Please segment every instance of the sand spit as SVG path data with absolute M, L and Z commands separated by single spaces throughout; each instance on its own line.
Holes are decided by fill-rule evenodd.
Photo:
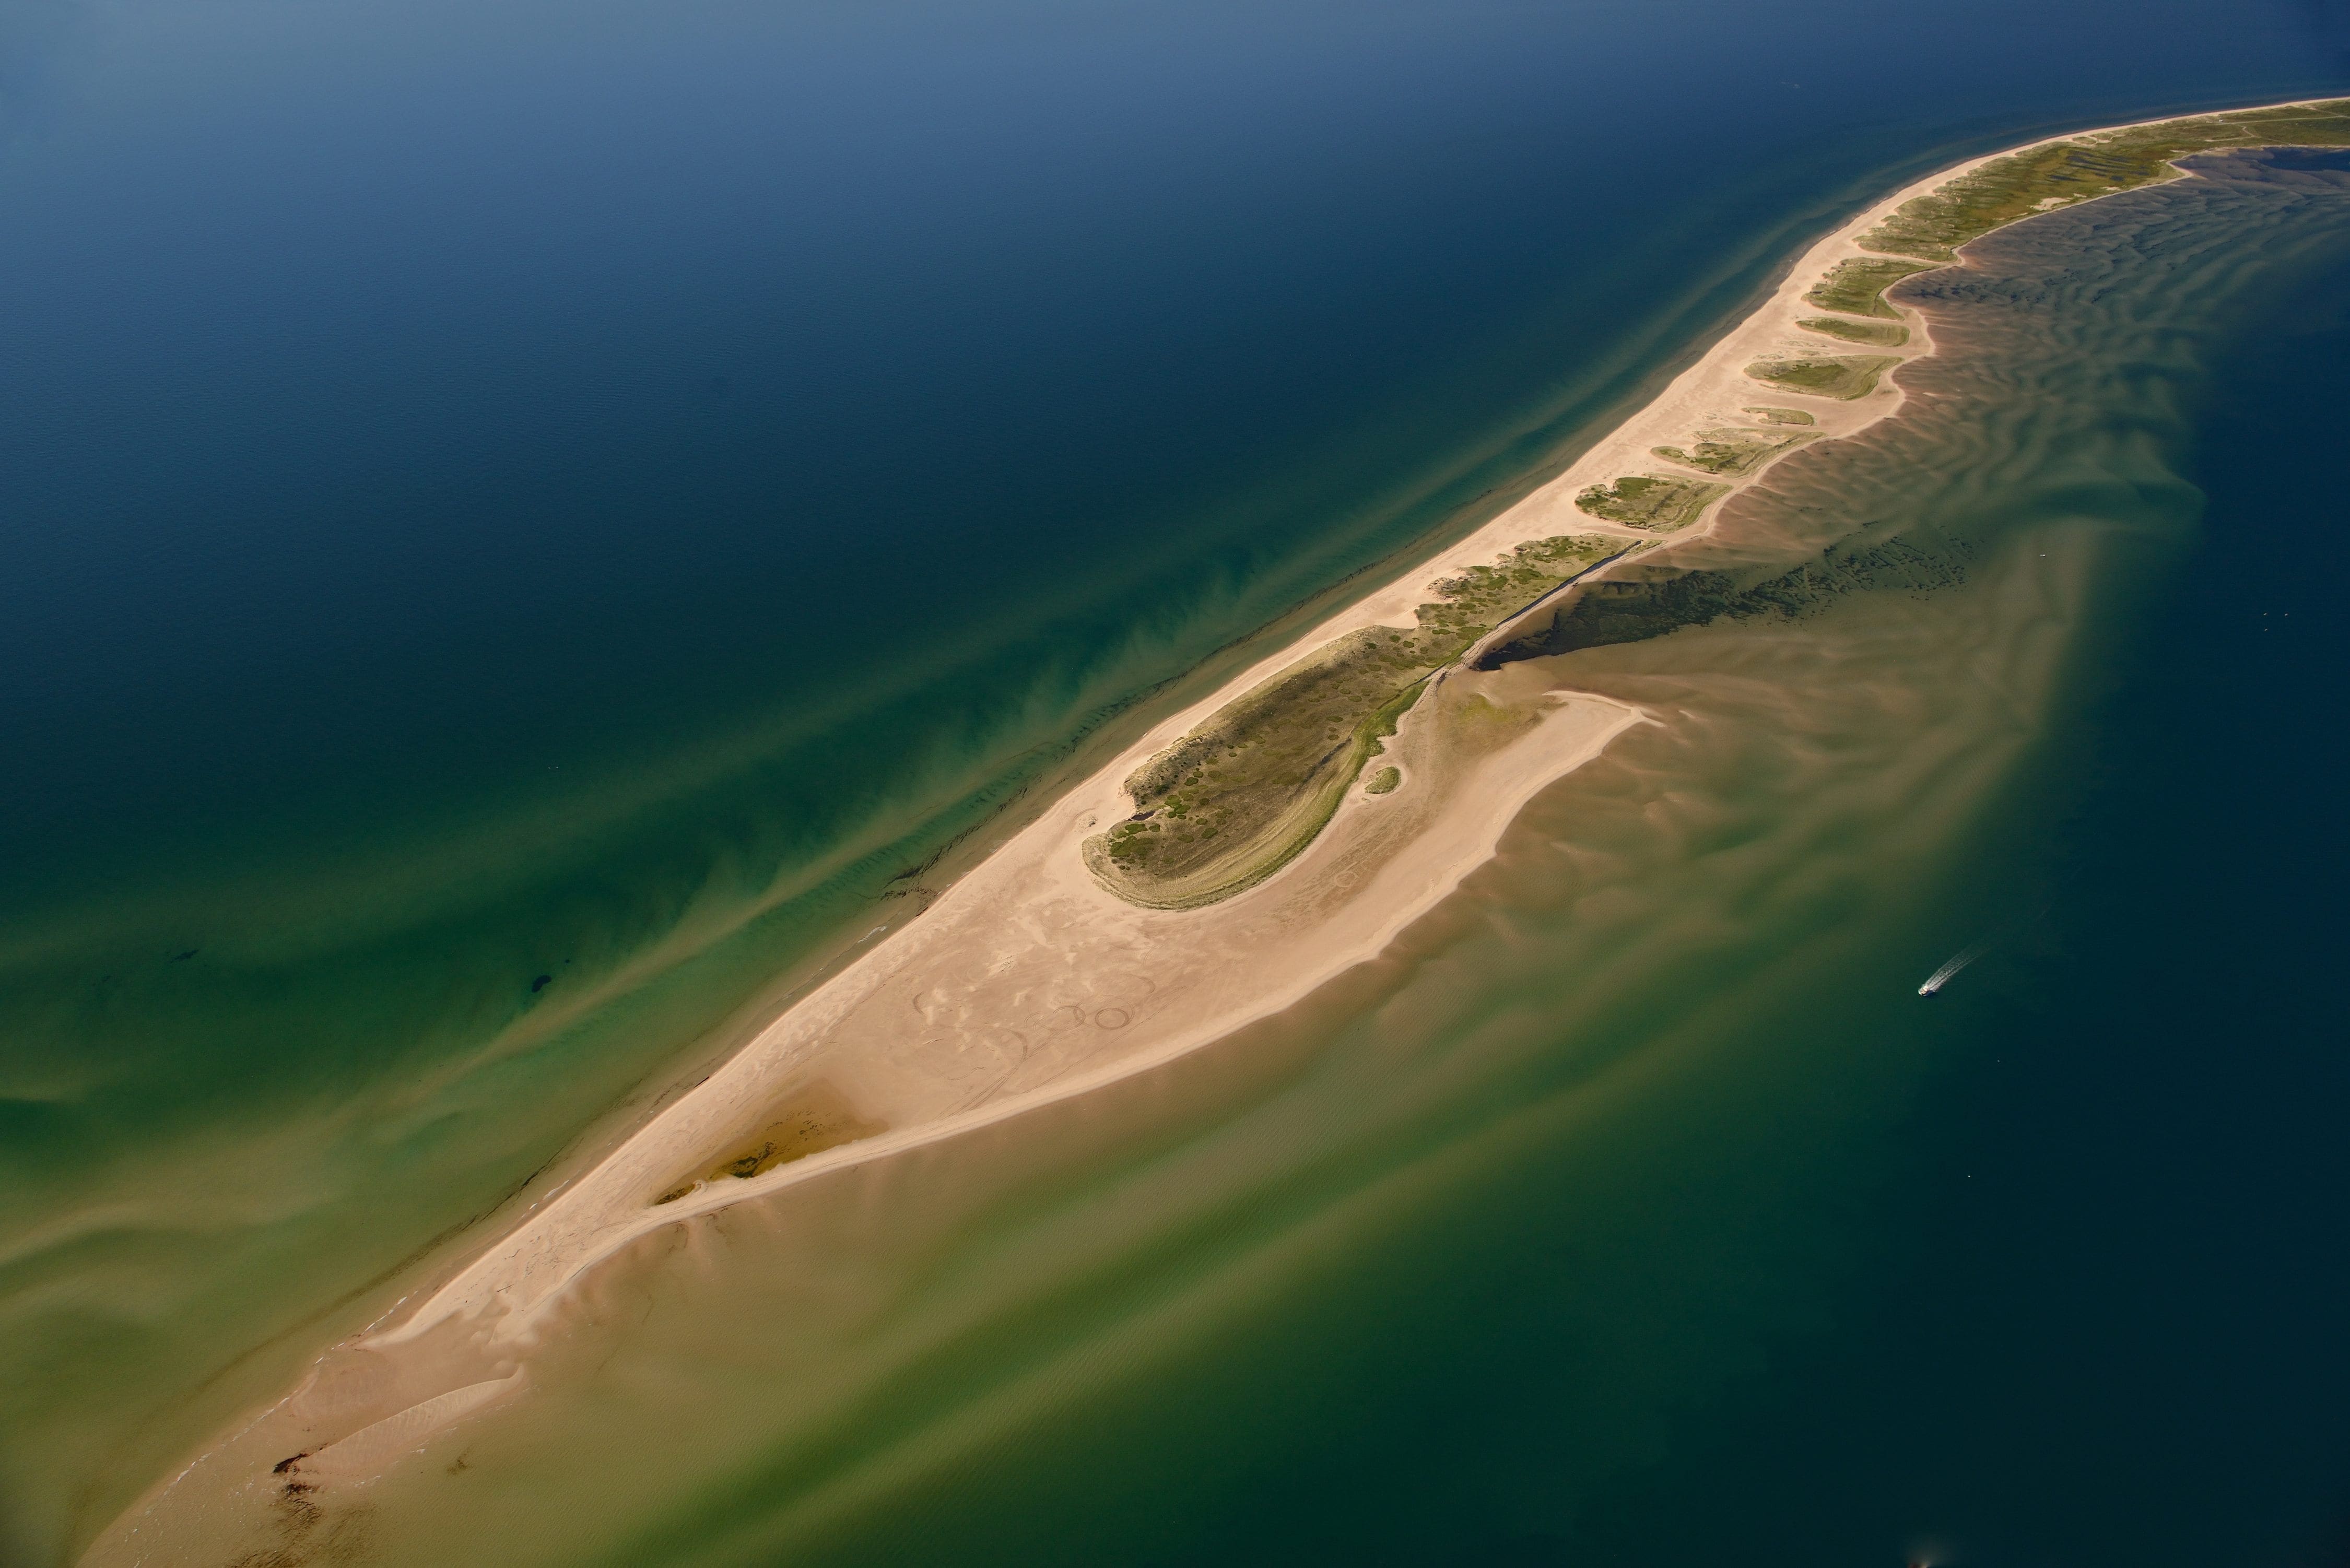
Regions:
M 1486 858 L 1522 805 L 1547 783 L 1589 758 L 1643 716 L 1610 701 L 1548 691 L 1536 671 L 1514 670 L 1486 675 L 1451 672 L 1425 711 L 1408 718 L 1392 748 L 1414 786 L 1379 796 L 1357 789 L 1308 854 L 1258 888 L 1202 911 L 1146 910 L 1120 900 L 1096 883 L 1076 848 L 1124 805 L 1115 773 L 1066 799 L 954 887 L 929 911 L 762 1033 L 739 1054 L 399 1323 L 363 1341 L 375 1348 L 399 1345 L 454 1317 L 478 1321 L 486 1345 L 527 1344 L 536 1317 L 586 1270 L 647 1232 L 851 1165 L 952 1136 L 1164 1062 L 1285 1006 L 1379 949 Z M 818 1085 L 888 1130 L 742 1179 L 708 1174 L 783 1101 Z
M 1847 436 L 1895 412 L 1904 395 L 1889 376 L 1856 400 L 1808 396 L 1759 384 L 1745 372 L 1755 361 L 1819 356 L 1838 347 L 1797 322 L 1820 313 L 1804 293 L 1838 261 L 1876 258 L 1856 242 L 1900 205 L 2016 148 L 1969 161 L 1894 192 L 1803 254 L 1774 294 L 1659 395 L 1559 476 L 1471 535 L 1166 722 L 1094 775 L 918 917 L 767 1028 L 739 1054 L 369 1345 L 398 1345 L 452 1316 L 477 1320 L 494 1342 L 526 1341 L 538 1313 L 582 1272 L 645 1232 L 849 1165 L 952 1135 L 1160 1063 L 1282 1008 L 1381 947 L 1485 857 L 1524 798 L 1596 753 L 1638 716 L 1596 700 L 1567 698 L 1491 758 L 1451 759 L 1426 754 L 1473 684 L 1509 683 L 1510 673 L 1451 676 L 1435 713 L 1408 716 L 1395 751 L 1419 785 L 1373 803 L 1353 798 L 1318 843 L 1265 885 L 1205 910 L 1156 912 L 1128 906 L 1093 882 L 1078 852 L 1083 837 L 1129 811 L 1121 781 L 1208 715 L 1314 648 L 1357 626 L 1409 626 L 1431 583 L 1526 542 L 1568 533 L 1639 534 L 1577 509 L 1575 493 L 1628 472 L 1673 471 L 1653 449 L 1685 444 L 1699 430 L 1753 423 L 1750 407 L 1783 404 L 1811 414 L 1822 440 Z M 703 1181 L 667 1205 L 654 1199 L 712 1162 L 796 1088 L 823 1079 L 892 1130 L 743 1180 Z M 1925 320 L 1903 309 L 1908 342 L 1885 357 L 1907 360 L 1933 351 Z M 1768 464 L 1727 482 L 1725 496 L 1767 472 Z M 1692 531 L 1711 529 L 1718 498 Z
M 1722 501 L 1769 471 L 1768 456 L 1738 472 L 1699 472 L 1656 452 L 1689 453 L 1715 433 L 1766 427 L 1838 440 L 1898 410 L 1905 396 L 1890 371 L 1849 399 L 1762 384 L 1747 372 L 1755 362 L 1829 357 L 1850 346 L 1798 324 L 1821 314 L 1804 294 L 1837 262 L 1874 256 L 1856 242 L 1899 205 L 2019 147 L 1952 167 L 1891 194 L 1797 257 L 1782 286 L 1659 396 L 1555 479 L 1483 527 L 1164 722 L 1064 798 L 920 914 L 772 1023 L 711 1076 L 651 1118 L 607 1158 L 515 1220 L 457 1273 L 357 1340 L 327 1353 L 311 1385 L 264 1413 L 116 1522 L 85 1561 L 138 1560 L 137 1536 L 170 1528 L 163 1503 L 173 1486 L 201 1471 L 252 1491 L 361 1485 L 448 1427 L 525 1386 L 516 1367 L 556 1303 L 583 1274 L 650 1231 L 1067 1098 L 1179 1056 L 1289 1005 L 1383 948 L 1484 861 L 1526 802 L 1647 717 L 1619 702 L 1550 687 L 1555 676 L 1534 664 L 1444 670 L 1388 745 L 1402 786 L 1376 795 L 1357 784 L 1320 838 L 1277 874 L 1239 896 L 1197 910 L 1142 909 L 1107 891 L 1085 867 L 1082 842 L 1133 809 L 1121 786 L 1136 768 L 1231 701 L 1334 637 L 1367 625 L 1410 626 L 1430 584 L 1529 542 L 1566 534 L 1615 534 L 1632 545 L 1710 533 Z M 1666 536 L 1605 521 L 1575 505 L 1586 487 L 1649 473 L 1721 485 L 1693 524 Z M 728 1163 L 806 1106 L 866 1135 L 732 1177 Z M 1871 351 L 1898 363 L 1933 352 L 1926 321 L 1896 306 L 1907 341 Z M 349 1386 L 328 1401 L 318 1392 L 338 1376 Z

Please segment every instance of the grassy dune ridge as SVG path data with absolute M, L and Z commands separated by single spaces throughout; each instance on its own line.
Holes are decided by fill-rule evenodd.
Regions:
M 1904 262 L 1848 259 L 1839 263 L 1804 295 L 1805 301 L 1823 309 L 1898 320 L 1899 313 L 1882 297 L 1885 289 L 1902 278 L 1929 269 L 1925 265 Z
M 1893 284 L 1957 260 L 1958 247 L 2015 222 L 2178 176 L 2178 160 L 2200 152 L 2274 146 L 2350 147 L 2350 99 L 2199 116 L 2085 134 L 1995 157 L 1905 202 L 1855 243 L 1883 259 L 1846 258 L 1831 266 L 1804 294 L 1805 303 L 1844 317 L 1803 318 L 1797 327 L 1856 343 L 1896 348 L 1908 343 L 1900 309 L 1883 296 Z M 1481 667 L 1644 639 L 1728 616 L 1795 613 L 1855 584 L 1937 584 L 1939 566 L 1899 541 L 1840 546 L 1818 562 L 1756 581 L 1734 572 L 1683 569 L 1655 559 L 1610 574 L 1537 628 L 1481 656 Z M 1901 356 L 1773 355 L 1752 362 L 1745 374 L 1783 391 L 1851 400 L 1869 391 Z M 1806 413 L 1753 408 L 1745 412 L 1770 422 L 1812 420 Z M 1707 450 L 1701 441 L 1690 454 L 1659 447 L 1656 454 L 1686 463 Z
M 1896 348 L 1906 346 L 1910 336 L 1908 327 L 1890 323 L 1850 321 L 1835 317 L 1814 317 L 1799 320 L 1797 325 L 1804 329 L 1846 341 L 1875 347 Z
M 1728 486 L 1663 475 L 1627 475 L 1609 484 L 1587 486 L 1576 495 L 1575 504 L 1587 514 L 1627 527 L 1659 533 L 1677 530 L 1692 523 L 1708 504 L 1727 492 Z
M 1441 598 L 1419 607 L 1416 629 L 1372 626 L 1346 633 L 1237 699 L 1136 772 L 1127 783 L 1135 815 L 1086 842 L 1085 859 L 1099 879 L 1120 896 L 1145 907 L 1180 909 L 1209 904 L 1262 881 L 1311 843 L 1433 674 L 1561 583 L 1627 551 L 1622 538 L 1559 536 L 1520 546 L 1499 562 L 1435 586 Z M 2350 146 L 2350 99 L 2197 116 L 2075 136 L 1993 158 L 1903 203 L 1856 243 L 1871 254 L 1838 260 L 1802 296 L 1825 315 L 1795 321 L 1800 329 L 1861 346 L 1896 350 L 1909 346 L 1910 329 L 1884 294 L 1895 282 L 1952 262 L 1960 244 L 2021 219 L 2177 176 L 2176 160 L 2199 151 L 2276 145 Z M 1688 528 L 1733 486 L 1681 473 L 1633 473 L 1582 489 L 1576 508 L 1617 527 L 1662 535 Z M 1682 469 L 1736 482 L 1816 435 L 1814 415 L 1794 409 L 1760 406 L 1743 410 L 1767 428 L 1708 428 L 1650 453 Z M 1782 394 L 1848 401 L 1868 395 L 1905 356 L 1771 350 L 1748 364 L 1743 374 Z M 1625 581 L 1585 599 L 1585 616 L 1615 609 L 1605 641 L 1653 633 L 1712 614 L 1737 593 Z M 1634 613 L 1609 588 L 1672 599 Z M 1376 775 L 1381 791 L 1402 782 L 1392 767 Z
M 2313 104 L 2261 109 L 2189 118 L 2089 134 L 1997 158 L 1902 205 L 1890 218 L 1859 240 L 1862 248 L 1883 254 L 1949 263 L 1960 244 L 2020 219 L 2172 177 L 2176 160 L 2200 151 L 2278 145 L 2350 146 L 2350 99 Z M 1890 315 L 1881 308 L 1865 314 Z
M 1559 535 L 1523 545 L 1491 566 L 1479 566 L 1431 586 L 1438 597 L 1417 607 L 1415 628 L 1368 626 L 1338 637 L 1234 701 L 1131 774 L 1125 785 L 1138 809 L 1133 816 L 1086 842 L 1086 860 L 1097 877 L 1120 896 L 1149 908 L 1192 908 L 1228 897 L 1269 877 L 1313 840 L 1432 676 L 1500 624 L 1575 576 L 1627 549 L 1627 540 L 1602 535 Z
M 1653 455 L 1713 474 L 1742 476 L 1756 469 L 1766 461 L 1816 437 L 1812 432 L 1774 433 L 1767 431 L 1729 428 L 1700 431 L 1689 447 L 1652 447 Z
M 1902 362 L 1897 356 L 1827 356 L 1760 359 L 1748 367 L 1746 374 L 1783 390 L 1849 400 L 1860 398 L 1875 389 L 1883 373 Z

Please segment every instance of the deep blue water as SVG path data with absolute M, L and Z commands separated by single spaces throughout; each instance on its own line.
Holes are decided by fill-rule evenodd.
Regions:
M 868 910 L 886 877 L 1242 656 L 1228 647 L 1523 486 L 1564 437 L 1669 371 L 1797 245 L 1906 175 L 2037 131 L 2350 85 L 2339 15 L 2291 3 L 1987 4 L 1928 15 L 1877 4 L 982 5 L 34 4 L 0 15 L 0 1164 L 26 1228 L 151 1179 L 157 1156 L 317 1182 L 316 1210 L 102 1240 L 187 1289 L 173 1339 L 134 1313 L 47 1314 L 39 1291 L 87 1261 L 31 1249 L 0 1379 L 18 1435 L 0 1441 L 0 1547 L 70 1539 L 64 1490 L 119 1468 L 54 1438 L 84 1407 L 134 1427 L 387 1271 L 551 1158 L 577 1127 Z M 2011 1423 L 2127 1419 L 2080 1439 L 2108 1466 L 2153 1462 L 2147 1384 L 2175 1374 L 2178 1419 L 2251 1425 L 2318 1347 L 2339 1278 L 2317 1245 L 2344 1172 L 2319 1138 L 2341 1086 L 2325 1040 L 2324 909 L 2342 846 L 2320 813 L 2335 753 L 2320 713 L 2341 654 L 2329 564 L 2297 576 L 2229 540 L 2340 510 L 2324 467 L 2345 345 L 2338 280 L 2313 279 L 2216 379 L 2199 478 L 2213 502 L 2190 638 L 2147 642 L 2095 720 L 2110 771 L 2085 798 L 2060 945 L 2122 977 L 2094 1000 L 1996 1023 L 2023 1040 L 2172 1040 L 2034 1098 L 1988 1067 L 1947 1092 L 1983 1107 L 1932 1154 L 1970 1183 L 1923 1215 L 1913 1319 L 1857 1366 L 1814 1345 L 1823 1410 L 1849 1408 L 1855 1474 L 1898 1473 L 1883 1431 L 1980 1453 Z M 2140 1334 L 2147 1356 L 2073 1374 L 2058 1343 L 2014 1408 L 1967 1407 L 1973 1327 L 2030 1305 L 2077 1331 Z M 1829 1460 L 1725 1415 L 1721 1504 L 1816 1520 L 1802 1479 Z M 2199 1209 L 2196 1129 L 2149 1146 L 2130 1115 L 2187 1096 L 2238 1128 L 2221 1158 L 2275 1228 Z M 1633 1491 L 1614 1531 L 1626 1560 L 1718 1558 L 1721 1520 Z M 2146 1231 L 2011 1227 L 2057 1190 L 2142 1195 Z M 2188 1327 L 2243 1324 L 2238 1362 L 2166 1363 Z M 369 1136 L 280 1147 L 260 1135 L 308 1118 Z M 2176 714 L 2214 706 L 2223 732 L 2180 753 Z M 2024 1516 L 1975 1522 L 1974 1539 L 2050 1539 Z M 2314 520 L 2292 529 L 2303 559 L 2340 546 Z M 130 1469 L 195 1440 L 162 1428 Z
M 2337 69 L 2292 8 L 2178 5 L 2116 24 L 2102 6 L 1990 5 L 1927 20 L 1877 5 L 1739 6 L 48 6 L 11 24 L 6 159 L 0 165 L 0 458 L 9 519 L 0 574 L 11 906 L 21 912 L 219 856 L 376 844 L 476 812 L 526 813 L 554 770 L 654 769 L 670 803 L 711 780 L 676 757 L 719 736 L 781 772 L 818 760 L 847 786 L 967 736 L 960 719 L 1094 671 L 1121 696 L 1410 538 L 1474 492 L 1496 429 L 1620 391 L 1610 360 L 1752 286 L 1783 239 L 1898 169 L 2021 130 L 2310 86 Z M 864 722 L 910 686 L 941 713 Z M 811 819 L 845 809 L 822 787 L 792 803 Z M 1117 663 L 1138 626 L 1157 642 Z

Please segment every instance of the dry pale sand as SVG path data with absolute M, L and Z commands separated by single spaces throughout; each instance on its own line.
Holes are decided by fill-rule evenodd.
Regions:
M 1259 888 L 1203 911 L 1142 910 L 1105 891 L 1084 867 L 1077 845 L 1107 817 L 1131 810 L 1118 789 L 1130 761 L 1066 798 L 946 893 L 931 909 L 766 1028 L 738 1054 L 476 1260 L 401 1322 L 368 1337 L 370 1346 L 396 1346 L 455 1315 L 480 1321 L 486 1346 L 528 1337 L 535 1316 L 583 1272 L 645 1232 L 860 1161 L 950 1136 L 1163 1062 L 1288 1004 L 1382 946 L 1489 856 L 1505 826 L 1536 789 L 1590 757 L 1640 716 L 1610 701 L 1546 692 L 1525 671 L 1456 673 L 1407 721 L 1391 749 L 1412 782 L 1385 797 L 1354 793 L 1312 850 Z M 818 1087 L 889 1130 L 741 1179 L 723 1176 L 665 1205 L 653 1201 L 743 1144 L 800 1092 Z
M 1082 839 L 1132 809 L 1120 784 L 1139 764 L 1228 701 L 1320 643 L 1364 624 L 1409 626 L 1432 581 L 1531 540 L 1573 532 L 1648 537 L 1589 516 L 1572 503 L 1580 489 L 1629 473 L 1677 472 L 1650 449 L 1687 444 L 1700 429 L 1754 424 L 1751 407 L 1791 407 L 1812 414 L 1823 440 L 1847 435 L 1894 412 L 1904 396 L 1891 378 L 1849 402 L 1794 393 L 1748 378 L 1744 367 L 1762 357 L 1866 352 L 1911 359 L 1932 351 L 1925 321 L 1904 309 L 1910 339 L 1899 349 L 1852 346 L 1800 328 L 1805 291 L 1840 260 L 1868 255 L 1856 240 L 1904 202 L 2016 148 L 1944 170 L 1891 194 L 1803 254 L 1772 296 L 1654 400 L 1556 477 L 1481 529 L 1167 721 L 1084 783 L 913 919 L 763 1031 L 733 1058 L 367 1344 L 398 1345 L 453 1317 L 474 1321 L 490 1346 L 526 1342 L 538 1314 L 583 1272 L 645 1232 L 852 1164 L 929 1142 L 1149 1067 L 1282 1008 L 1382 946 L 1484 858 L 1525 798 L 1592 756 L 1638 716 L 1593 699 L 1563 694 L 1491 754 L 1440 755 L 1448 717 L 1477 686 L 1525 701 L 1522 679 L 1454 671 L 1430 710 L 1409 717 L 1395 751 L 1412 783 L 1385 798 L 1355 794 L 1315 845 L 1264 885 L 1205 910 L 1142 911 L 1100 888 L 1081 863 Z M 652 1201 L 739 1145 L 799 1089 L 820 1083 L 891 1130 L 741 1179 L 719 1179 L 665 1206 Z M 1708 514 L 1676 540 L 1711 530 L 1720 502 Z
M 1538 790 L 1592 758 L 1642 716 L 1610 701 L 1544 689 L 1548 677 L 1530 664 L 1479 674 L 1455 667 L 1409 715 L 1390 750 L 1407 782 L 1385 797 L 1354 792 L 1316 844 L 1263 885 L 1204 910 L 1155 911 L 1130 907 L 1095 883 L 1079 855 L 1084 838 L 1132 808 L 1119 786 L 1135 767 L 1230 700 L 1327 639 L 1367 623 L 1409 625 L 1430 582 L 1529 540 L 1568 533 L 1630 534 L 1576 510 L 1575 492 L 1629 473 L 1674 471 L 1649 449 L 1688 443 L 1699 430 L 1753 423 L 1747 408 L 1800 407 L 1830 440 L 1886 418 L 1903 399 L 1890 379 L 1849 403 L 1770 389 L 1742 373 L 1752 360 L 1774 354 L 1870 353 L 1913 358 L 1932 349 L 1924 321 L 1903 310 L 1911 338 L 1901 349 L 1861 348 L 1799 329 L 1804 293 L 1896 206 L 2003 152 L 1938 172 L 1887 197 L 1802 254 L 1774 294 L 1648 405 L 1565 471 L 1478 532 L 1166 722 L 1068 794 L 920 914 L 765 1028 L 733 1057 L 566 1188 L 536 1204 L 430 1294 L 322 1358 L 308 1384 L 185 1470 L 244 1468 L 256 1452 L 307 1450 L 290 1474 L 311 1485 L 364 1480 L 445 1425 L 524 1385 L 515 1371 L 551 1305 L 586 1272 L 650 1231 L 1073 1096 L 1183 1054 L 1282 1008 L 1371 956 L 1490 857 L 1504 827 Z M 701 1176 L 810 1092 L 888 1130 L 742 1179 L 704 1179 L 668 1204 L 654 1199 Z M 160 1525 L 153 1496 L 108 1533 L 120 1547 L 142 1516 Z M 1677 541 L 1711 530 L 1716 507 Z

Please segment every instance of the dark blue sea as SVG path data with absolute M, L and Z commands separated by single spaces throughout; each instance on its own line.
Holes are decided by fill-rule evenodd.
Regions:
M 70 1563 L 121 1511 L 538 1172 L 581 1158 L 841 958 L 912 878 L 938 887 L 1156 721 L 1542 482 L 1703 350 L 1805 245 L 1888 190 L 1961 157 L 2072 128 L 2350 89 L 2350 19 L 2326 0 L 2001 1 L 1935 11 L 1855 3 L 867 4 L 16 0 L 0 21 L 0 1564 Z M 2288 160 L 2015 230 L 2002 294 L 1953 294 L 1951 414 L 1802 483 L 1971 541 L 1967 588 L 1914 611 L 1866 595 L 1794 630 L 1711 629 L 1575 667 L 1596 689 L 1689 691 L 1690 726 L 1531 812 L 1513 850 L 1409 951 L 1249 1046 L 1279 1067 L 1206 1070 L 1002 1189 L 908 1198 L 885 1262 L 741 1241 L 598 1381 L 576 1366 L 441 1520 L 349 1536 L 349 1562 L 1722 1563 L 2338 1564 L 2350 1551 L 2341 1003 L 2343 537 L 2337 424 L 2350 396 L 2350 202 L 2338 160 Z M 1222 1172 L 1213 1203 L 1123 1233 L 1115 1195 L 1154 1181 L 1196 1194 L 1182 1150 Z M 1904 796 L 1884 783 L 1944 742 L 1983 771 Z M 1973 942 L 1989 950 L 1929 1004 L 1917 981 Z M 1280 1155 L 1202 1154 L 1252 1129 Z

